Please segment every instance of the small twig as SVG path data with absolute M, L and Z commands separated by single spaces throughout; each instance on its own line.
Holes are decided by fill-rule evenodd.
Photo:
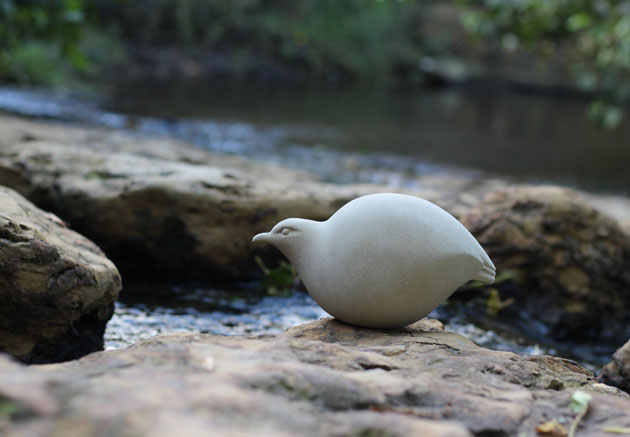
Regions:
M 570 429 L 569 427 L 568 437 L 575 437 L 575 434 L 577 427 L 582 419 L 585 415 L 587 411 L 586 407 L 577 415 L 571 424 Z
M 268 274 L 269 272 L 269 268 L 266 267 L 260 256 L 256 256 L 255 259 L 256 264 L 257 264 L 263 273 L 264 274 Z

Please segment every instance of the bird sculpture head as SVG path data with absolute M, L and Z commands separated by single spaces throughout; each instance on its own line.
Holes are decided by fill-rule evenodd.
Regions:
M 303 248 L 308 247 L 308 244 L 316 232 L 315 229 L 320 222 L 298 218 L 290 218 L 282 221 L 275 225 L 270 232 L 258 234 L 254 236 L 252 241 L 256 243 L 261 242 L 273 245 L 279 249 L 290 260 L 295 263 L 299 257 Z

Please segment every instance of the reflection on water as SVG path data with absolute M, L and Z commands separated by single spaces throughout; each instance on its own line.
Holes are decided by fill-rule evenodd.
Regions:
M 120 301 L 116 303 L 116 312 L 107 326 L 105 336 L 105 349 L 114 349 L 126 347 L 140 340 L 165 332 L 198 332 L 227 335 L 244 334 L 277 334 L 292 326 L 316 320 L 327 315 L 306 293 L 295 293 L 286 297 L 275 297 L 249 291 L 230 291 L 210 289 L 174 287 L 147 286 L 140 288 L 125 289 Z
M 628 120 L 614 131 L 602 131 L 589 121 L 587 115 L 588 104 L 584 100 L 508 93 L 444 91 L 389 92 L 367 89 L 344 91 L 326 89 L 308 90 L 286 86 L 254 87 L 238 83 L 187 82 L 179 84 L 144 81 L 140 83 L 119 84 L 105 105 L 109 110 L 169 121 L 175 130 L 184 123 L 193 123 L 200 132 L 206 122 L 215 138 L 199 133 L 196 142 L 213 149 L 231 135 L 229 131 L 219 135 L 211 123 L 239 122 L 241 127 L 251 126 L 257 135 L 246 135 L 253 149 L 268 148 L 274 145 L 286 147 L 298 145 L 322 149 L 370 152 L 408 156 L 427 162 L 475 168 L 531 181 L 551 181 L 601 191 L 630 192 L 630 124 Z M 232 134 L 243 135 L 243 130 L 235 126 Z

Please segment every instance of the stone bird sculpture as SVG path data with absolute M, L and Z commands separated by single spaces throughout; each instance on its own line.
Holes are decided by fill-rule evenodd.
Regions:
M 342 207 L 327 220 L 322 222 L 298 218 L 290 218 L 280 222 L 269 232 L 256 235 L 252 241 L 273 244 L 292 262 L 310 295 L 328 313 L 345 323 L 374 328 L 390 328 L 404 326 L 423 318 L 450 296 L 457 288 L 471 280 L 492 284 L 495 278 L 495 267 L 485 251 L 465 227 L 451 215 L 433 203 L 413 196 L 389 193 L 366 195 L 353 200 Z

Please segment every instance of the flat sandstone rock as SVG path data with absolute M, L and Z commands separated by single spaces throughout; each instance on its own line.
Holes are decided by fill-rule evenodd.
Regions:
M 73 362 L 27 368 L 0 357 L 0 398 L 7 414 L 0 416 L 0 433 L 13 437 L 38 435 L 107 436 L 127 435 L 144 436 L 267 435 L 271 436 L 372 435 L 402 436 L 415 435 L 448 436 L 494 435 L 498 436 L 535 435 L 536 426 L 554 418 L 568 426 L 575 415 L 569 407 L 570 396 L 578 389 L 592 394 L 589 411 L 578 429 L 578 435 L 602 435 L 605 427 L 630 427 L 630 395 L 596 381 L 591 372 L 570 361 L 547 356 L 524 356 L 481 348 L 460 335 L 441 331 L 439 322 L 425 320 L 401 330 L 375 330 L 352 327 L 328 318 L 293 328 L 278 336 L 232 337 L 186 333 L 167 334 L 145 340 L 125 350 L 99 352 Z
M 121 280 L 116 268 L 96 245 L 84 237 L 67 228 L 61 220 L 52 214 L 42 211 L 11 189 L 0 187 L 0 350 L 11 354 L 26 362 L 36 363 L 62 361 L 79 357 L 102 348 L 105 325 L 113 313 L 115 300 L 121 287 Z

